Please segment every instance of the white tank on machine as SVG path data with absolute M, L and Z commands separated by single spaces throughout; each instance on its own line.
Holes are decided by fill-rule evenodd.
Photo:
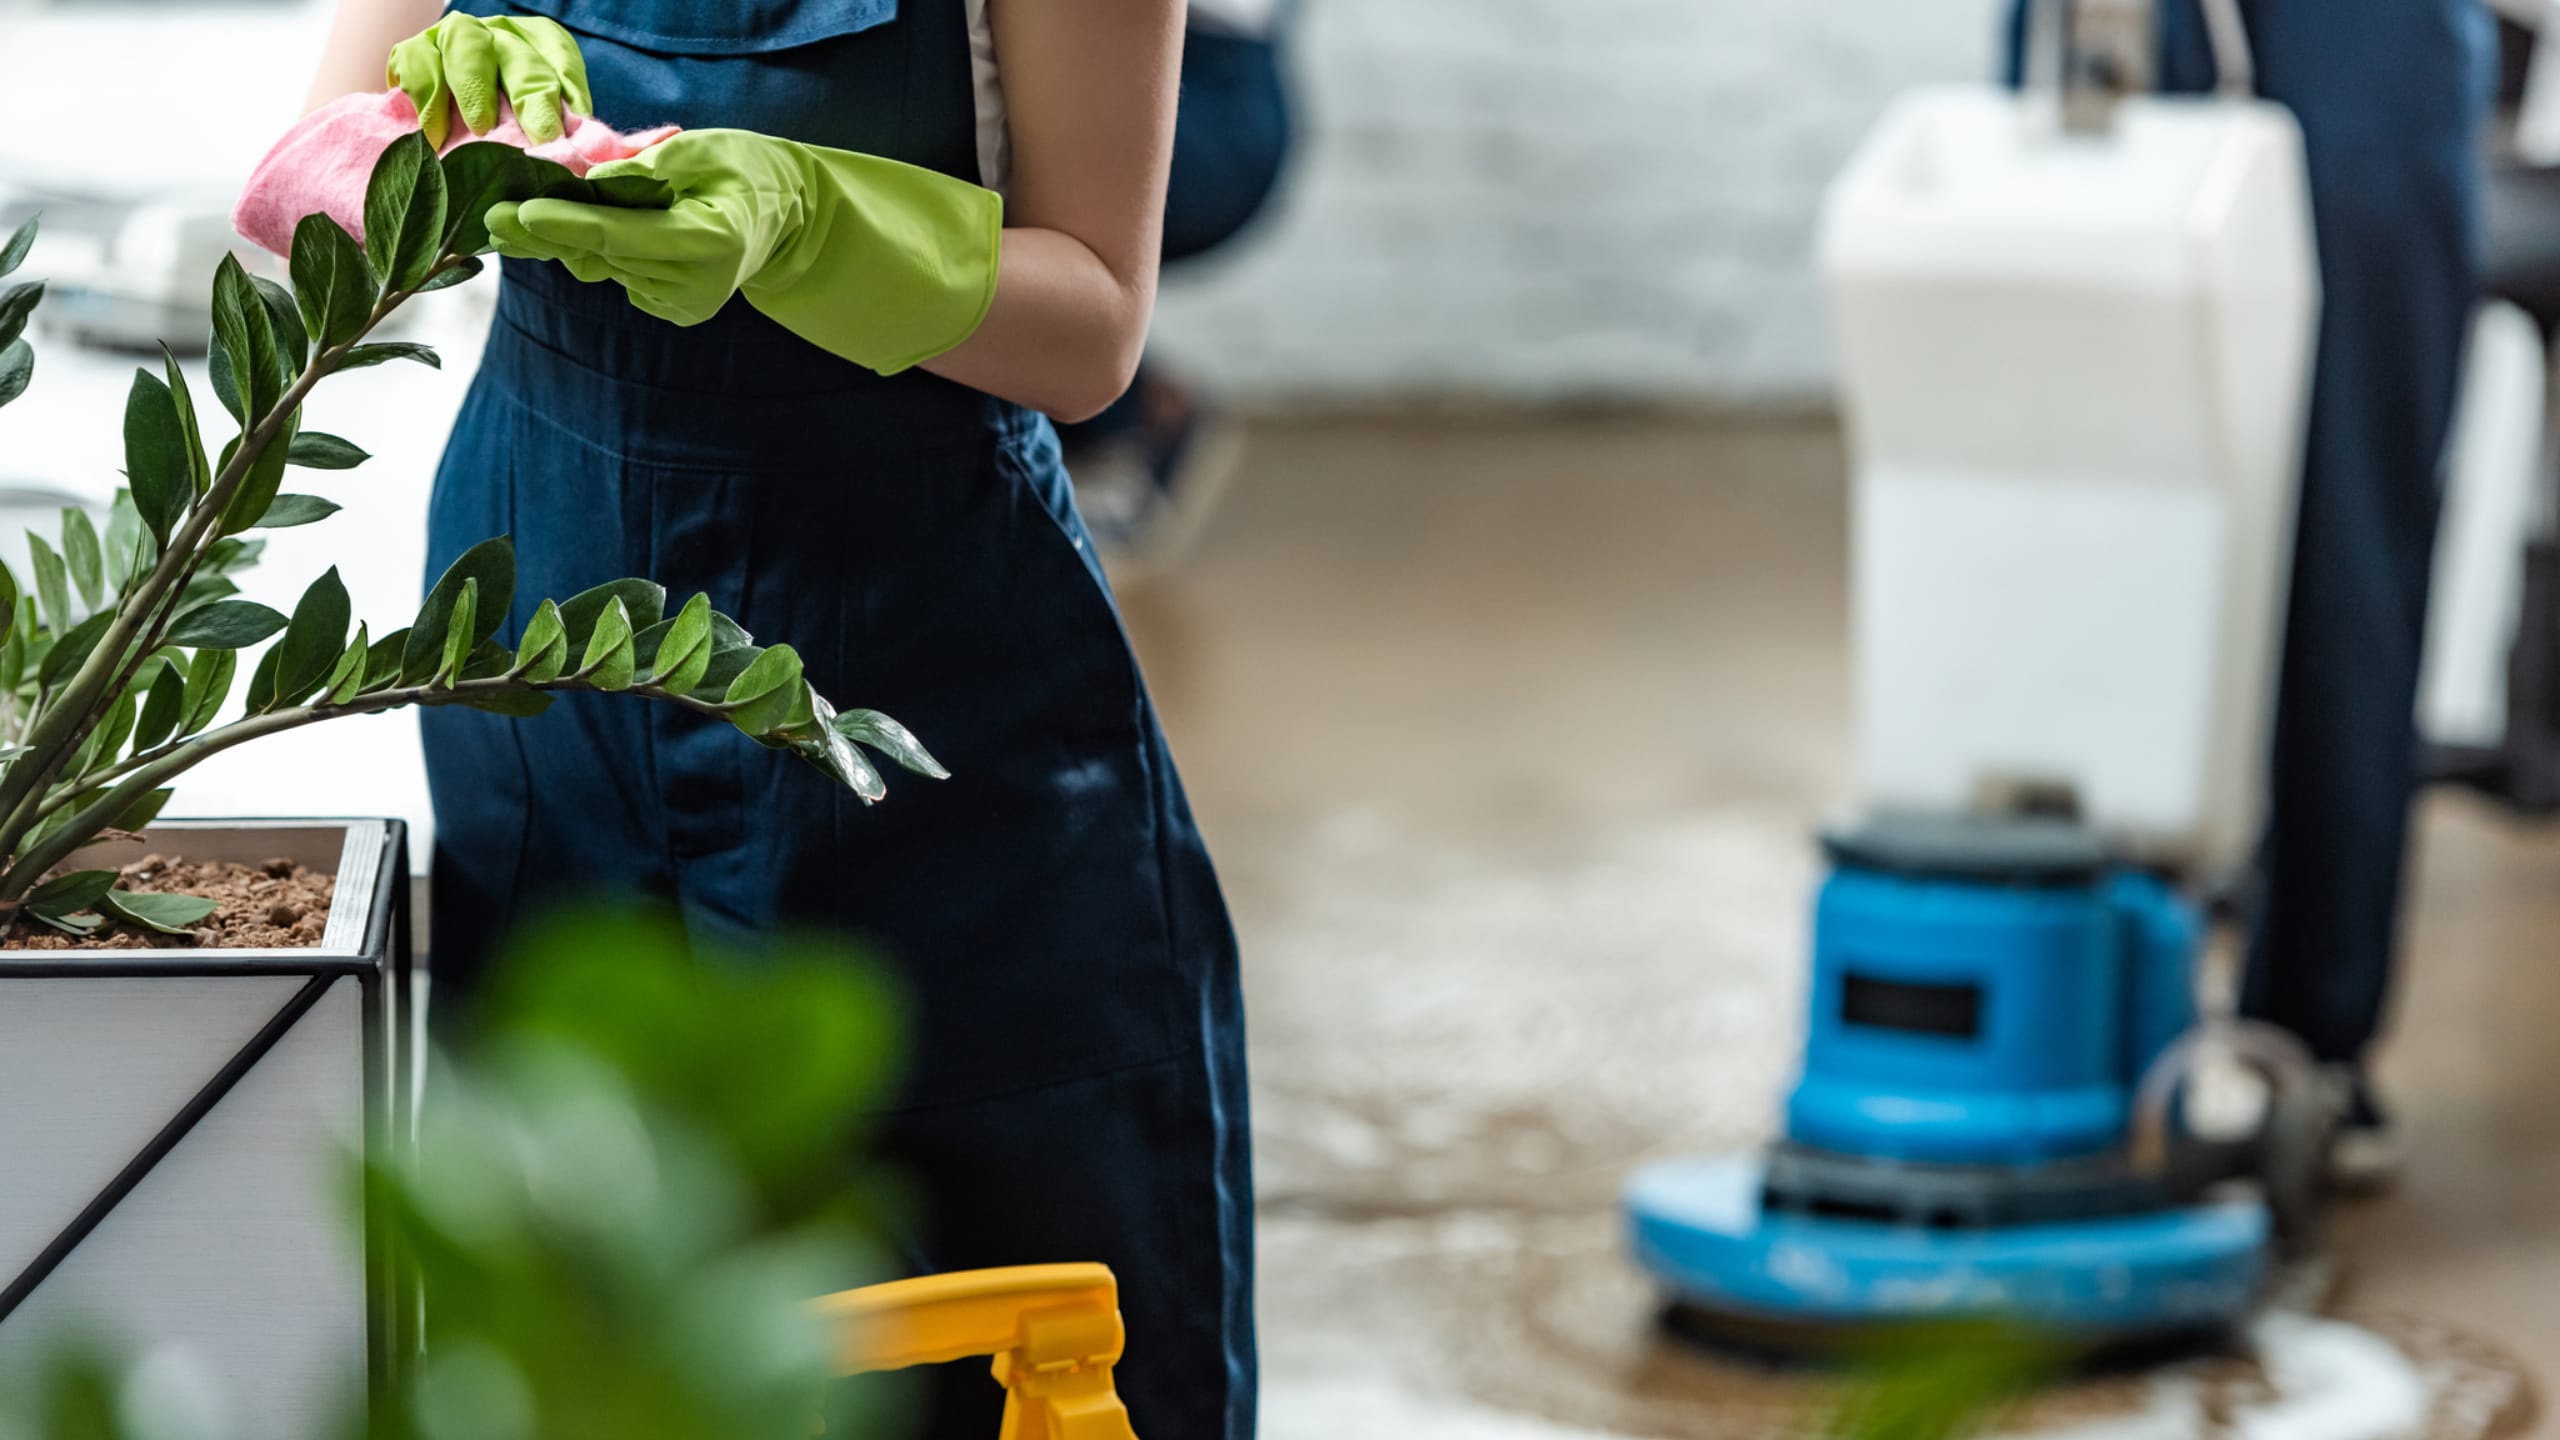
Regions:
M 2264 773 L 2319 296 L 2300 132 L 2285 109 L 2246 98 L 2122 98 L 2093 126 L 2054 97 L 1986 88 L 1931 89 L 1902 97 L 1877 126 L 1828 195 L 1818 251 L 1832 316 L 1853 465 L 1853 637 L 1860 797 L 1871 808 L 1957 810 L 2067 794 L 2081 816 L 2149 857 L 2217 870 L 2246 858 L 2264 809 Z

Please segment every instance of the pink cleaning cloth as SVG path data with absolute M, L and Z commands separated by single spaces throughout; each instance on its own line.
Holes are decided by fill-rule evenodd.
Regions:
M 289 254 L 293 230 L 304 215 L 324 211 L 360 240 L 363 236 L 363 203 L 374 164 L 395 139 L 420 127 L 415 106 L 404 92 L 346 95 L 311 113 L 286 132 L 258 164 L 235 206 L 233 221 L 239 234 L 279 256 Z M 445 150 L 479 139 L 510 144 L 582 176 L 593 166 L 634 156 L 679 131 L 672 125 L 625 134 L 590 116 L 567 114 L 568 130 L 559 140 L 535 145 L 503 101 L 498 122 L 486 135 L 474 136 L 457 120 Z

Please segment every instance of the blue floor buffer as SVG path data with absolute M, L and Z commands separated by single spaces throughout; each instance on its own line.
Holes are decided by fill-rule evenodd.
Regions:
M 2263 759 L 2318 300 L 2299 132 L 2283 109 L 2248 97 L 2245 49 L 2229 6 L 2214 7 L 2226 88 L 2211 98 L 2143 95 L 2153 30 L 2137 0 L 2050 6 L 2045 81 L 2022 92 L 1952 87 L 1902 97 L 1828 194 L 1820 244 L 1854 464 L 1852 562 L 1858 761 L 1867 818 L 1832 832 L 1814 913 L 1807 1041 L 1779 1140 L 1757 1153 L 1666 1159 L 1633 1175 L 1624 1194 L 1633 1252 L 1688 1324 L 1745 1340 L 1815 1346 L 1910 1321 L 1995 1320 L 2096 1347 L 2226 1332 L 2259 1302 L 2278 1257 L 2313 1231 L 2336 1097 L 2288 1038 L 2198 1010 L 2204 895 L 2244 871 L 2262 809 Z M 2234 1133 L 2195 1123 L 2195 1076 L 2215 1068 L 2260 1076 L 2259 1103 Z

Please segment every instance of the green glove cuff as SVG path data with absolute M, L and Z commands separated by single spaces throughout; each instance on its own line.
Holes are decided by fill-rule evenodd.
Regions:
M 751 305 L 808 341 L 885 376 L 895 374 L 949 351 L 974 335 L 992 303 L 997 282 L 1003 225 L 1003 199 L 994 191 L 927 169 L 868 155 L 791 143 L 804 168 L 800 224 L 781 249 L 740 288 Z

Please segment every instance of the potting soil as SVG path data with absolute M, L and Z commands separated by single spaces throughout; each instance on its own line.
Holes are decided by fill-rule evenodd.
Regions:
M 334 877 L 285 859 L 272 859 L 256 865 L 174 859 L 154 854 L 121 868 L 120 888 L 135 892 L 188 894 L 218 901 L 221 907 L 189 936 L 174 936 L 123 924 L 80 939 L 24 919 L 0 938 L 0 949 L 49 950 L 163 948 L 300 948 L 320 943 L 334 895 Z

